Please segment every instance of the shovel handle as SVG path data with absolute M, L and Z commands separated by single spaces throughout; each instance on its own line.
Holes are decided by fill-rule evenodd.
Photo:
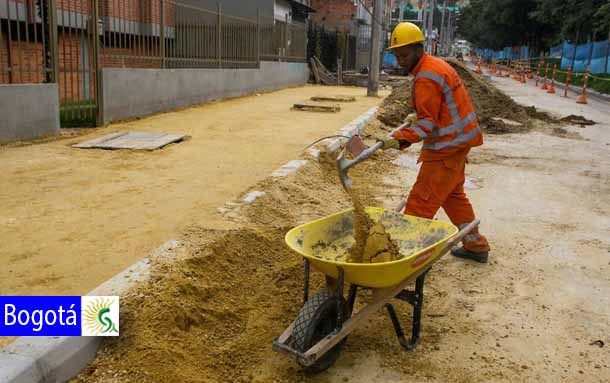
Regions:
M 369 158 L 373 153 L 382 148 L 384 144 L 382 141 L 378 141 L 373 145 L 365 150 L 353 160 L 349 162 L 347 166 L 345 168 L 346 170 L 363 161 Z

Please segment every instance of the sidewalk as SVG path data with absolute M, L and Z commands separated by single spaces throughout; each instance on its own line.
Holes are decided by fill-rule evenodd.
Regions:
M 80 138 L 15 148 L 0 148 L 0 207 L 0 237 L 3 242 L 0 254 L 0 295 L 77 295 L 85 293 L 149 253 L 153 249 L 178 235 L 181 227 L 195 222 L 210 227 L 225 225 L 218 217 L 216 209 L 288 161 L 298 157 L 305 146 L 321 136 L 332 134 L 359 115 L 380 102 L 382 98 L 367 98 L 363 88 L 305 86 L 157 115 L 141 120 L 108 126 Z M 190 134 L 191 140 L 154 152 L 80 150 L 69 147 L 74 143 L 120 130 Z M 294 103 L 307 101 L 312 95 L 357 95 L 357 102 L 343 104 L 340 113 L 317 113 L 290 111 Z

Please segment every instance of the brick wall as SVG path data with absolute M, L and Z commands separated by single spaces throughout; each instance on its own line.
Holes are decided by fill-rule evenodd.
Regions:
M 338 29 L 345 30 L 350 28 L 356 16 L 357 8 L 352 0 L 312 0 L 311 5 L 317 12 L 313 14 L 313 19 L 315 23 L 324 25 L 332 29 Z
M 9 79 L 8 74 L 6 71 L 8 67 L 8 48 L 7 46 L 8 42 L 4 37 L 0 42 L 0 84 L 9 83 Z
M 73 11 L 85 14 L 91 14 L 91 0 L 56 0 L 57 4 L 57 9 Z
M 160 17 L 160 0 L 100 0 L 100 15 L 145 23 L 159 23 Z M 170 1 L 165 1 L 165 14 L 171 13 L 173 6 Z

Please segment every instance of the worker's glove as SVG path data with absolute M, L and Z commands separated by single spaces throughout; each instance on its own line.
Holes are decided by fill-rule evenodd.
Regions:
M 382 138 L 378 138 L 378 142 L 382 142 L 383 144 L 382 148 L 383 150 L 392 149 L 398 149 L 400 148 L 400 144 L 398 140 L 392 137 L 384 137 Z
M 397 146 L 393 147 L 396 148 L 402 151 L 410 147 L 411 145 L 412 144 L 408 141 L 403 139 L 397 139 L 395 136 L 396 133 L 403 129 L 408 128 L 411 124 L 412 123 L 408 122 L 404 124 L 395 129 L 391 132 L 388 135 L 386 139 L 393 139 L 397 142 Z M 416 114 L 412 114 L 407 118 L 416 118 Z M 384 145 L 384 150 L 385 148 L 385 143 Z
M 399 145 L 398 149 L 401 151 L 402 151 L 410 147 L 411 145 L 411 143 L 405 140 L 398 140 Z
M 417 121 L 417 114 L 415 113 L 411 113 L 406 117 L 405 121 L 405 125 L 409 126 L 413 124 Z

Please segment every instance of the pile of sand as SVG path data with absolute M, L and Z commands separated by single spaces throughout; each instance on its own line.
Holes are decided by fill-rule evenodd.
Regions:
M 483 80 L 459 63 L 453 61 L 449 61 L 464 82 L 475 108 L 480 123 L 484 131 L 491 134 L 517 133 L 529 131 L 529 119 L 539 119 L 549 123 L 558 121 L 544 112 L 537 111 L 532 107 L 524 107 L 518 104 L 511 98 Z M 406 81 L 393 84 L 392 93 L 382 103 L 378 116 L 378 120 L 388 127 L 387 131 L 402 124 L 408 115 L 415 111 L 412 102 L 412 81 L 404 79 Z M 506 119 L 521 123 L 508 126 L 496 118 Z
M 389 127 L 397 127 L 404 123 L 407 116 L 415 110 L 412 104 L 411 80 L 406 80 L 392 84 L 392 92 L 383 102 L 379 109 L 377 119 Z
M 301 382 L 306 376 L 293 361 L 271 351 L 271 343 L 295 317 L 302 304 L 303 259 L 287 248 L 283 238 L 287 230 L 298 225 L 350 207 L 350 201 L 338 182 L 337 169 L 327 164 L 310 163 L 300 170 L 298 175 L 279 179 L 268 179 L 254 186 L 255 190 L 264 190 L 266 194 L 242 209 L 238 219 L 239 229 L 212 231 L 190 226 L 182 238 L 188 245 L 186 258 L 168 263 L 159 263 L 153 266 L 154 276 L 121 300 L 121 337 L 105 341 L 96 359 L 75 381 L 82 382 L 251 382 L 255 376 L 257 381 Z M 381 162 L 367 161 L 350 171 L 363 204 L 374 205 L 374 192 L 370 188 L 381 183 L 381 175 L 386 167 L 391 167 L 390 160 Z M 323 284 L 322 273 L 311 273 L 311 289 L 316 292 Z M 375 158 L 384 158 L 384 153 Z

